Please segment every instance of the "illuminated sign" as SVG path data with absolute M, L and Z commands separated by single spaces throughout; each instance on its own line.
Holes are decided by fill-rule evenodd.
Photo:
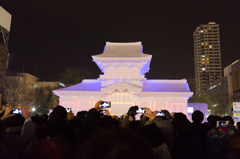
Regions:
M 233 105 L 234 120 L 235 126 L 237 122 L 240 122 L 240 102 L 234 102 Z

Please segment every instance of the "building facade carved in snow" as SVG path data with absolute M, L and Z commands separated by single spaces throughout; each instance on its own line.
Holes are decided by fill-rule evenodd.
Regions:
M 187 114 L 187 101 L 193 94 L 189 89 L 187 81 L 185 79 L 177 80 L 151 80 L 145 78 L 145 74 L 149 71 L 152 55 L 142 53 L 142 47 L 141 42 L 125 43 L 115 43 L 107 42 L 104 50 L 102 54 L 92 56 L 93 60 L 99 67 L 103 74 L 97 79 L 85 79 L 81 83 L 68 87 L 56 90 L 53 92 L 60 97 L 60 105 L 61 105 L 67 108 L 72 108 L 73 112 L 76 113 L 83 110 L 88 110 L 94 107 L 95 103 L 99 100 L 111 101 L 112 107 L 109 109 L 111 114 L 115 114 L 118 115 L 126 113 L 131 106 L 136 105 L 140 107 L 149 107 L 153 110 L 161 110 L 166 109 L 172 112 L 182 112 Z

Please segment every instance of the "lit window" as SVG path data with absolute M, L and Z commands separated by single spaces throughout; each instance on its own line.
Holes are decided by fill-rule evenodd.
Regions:
M 200 31 L 203 32 L 203 30 Z
M 205 55 L 202 55 L 202 57 L 205 57 Z
M 202 68 L 202 71 L 205 71 L 205 68 Z
M 209 47 L 210 48 L 212 48 L 211 44 Z
M 201 45 L 204 45 L 204 43 L 201 43 Z

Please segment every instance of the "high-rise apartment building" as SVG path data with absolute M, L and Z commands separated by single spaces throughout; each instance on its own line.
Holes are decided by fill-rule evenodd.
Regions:
M 195 72 L 196 94 L 200 95 L 207 94 L 208 94 L 208 86 L 212 83 L 222 78 L 221 56 L 220 42 L 220 38 L 219 25 L 214 22 L 210 22 L 207 24 L 202 24 L 196 28 L 195 32 L 193 33 L 194 43 L 194 50 Z

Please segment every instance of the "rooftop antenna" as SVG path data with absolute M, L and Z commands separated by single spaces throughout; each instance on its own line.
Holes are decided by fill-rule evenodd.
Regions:
M 22 72 L 22 76 L 23 78 L 24 69 L 25 59 L 23 61 Z
M 34 77 L 36 73 L 36 64 L 35 62 L 34 71 Z

